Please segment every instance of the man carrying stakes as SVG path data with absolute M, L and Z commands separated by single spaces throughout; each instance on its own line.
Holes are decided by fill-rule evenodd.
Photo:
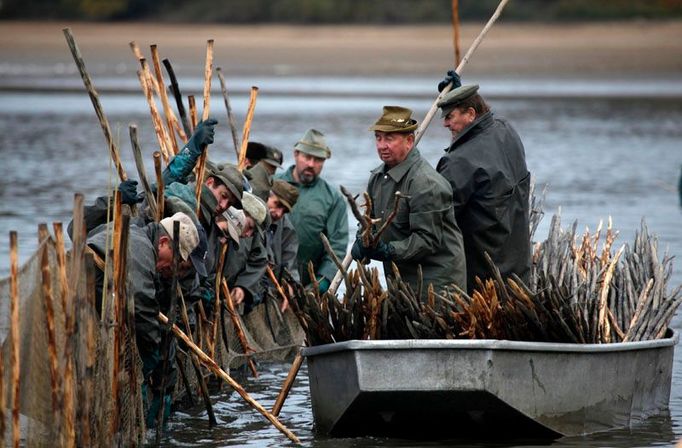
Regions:
M 469 294 L 474 290 L 476 276 L 482 280 L 491 277 L 491 269 L 483 254 L 488 254 L 505 280 L 515 273 L 524 283 L 528 281 L 531 262 L 529 228 L 529 196 L 530 174 L 527 169 L 523 144 L 513 127 L 504 119 L 495 117 L 483 98 L 478 93 L 479 85 L 460 85 L 459 77 L 453 72 L 449 72 L 448 77 L 439 84 L 440 90 L 452 80 L 456 88 L 446 94 L 438 104 L 442 111 L 443 125 L 452 132 L 452 141 L 437 166 L 437 170 L 451 185 L 453 192 L 453 205 L 457 222 L 462 232 L 467 264 L 467 282 Z
M 321 232 L 327 237 L 334 252 L 339 259 L 343 259 L 348 243 L 348 221 L 345 201 L 339 192 L 320 176 L 326 159 L 331 158 L 331 151 L 325 142 L 324 135 L 318 130 L 310 129 L 294 147 L 295 164 L 289 167 L 285 172 L 274 177 L 286 181 L 298 188 L 299 200 L 289 215 L 297 234 L 299 245 L 297 256 L 299 274 L 304 287 L 317 282 L 320 294 L 326 292 L 337 270 L 336 266 L 330 256 L 326 253 L 320 236 Z M 308 272 L 308 262 L 313 264 L 315 278 L 311 279 Z
M 379 227 L 394 210 L 396 191 L 404 196 L 398 203 L 395 216 L 379 239 L 375 247 L 364 243 L 359 233 L 350 253 L 355 260 L 372 259 L 384 262 L 384 270 L 387 277 L 393 278 L 391 262 L 395 263 L 403 280 L 418 294 L 419 275 L 417 267 L 421 266 L 423 279 L 422 297 L 426 295 L 430 283 L 437 292 L 453 284 L 466 289 L 466 273 L 462 237 L 455 221 L 452 206 L 452 191 L 446 180 L 433 169 L 414 146 L 417 123 L 411 116 L 412 110 L 397 106 L 384 106 L 382 115 L 370 129 L 374 133 L 377 152 L 383 163 L 371 172 L 367 189 L 372 201 L 371 215 L 373 219 L 380 218 Z

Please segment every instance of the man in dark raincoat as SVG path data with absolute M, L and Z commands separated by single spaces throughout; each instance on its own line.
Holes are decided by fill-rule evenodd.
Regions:
M 455 284 L 461 288 L 466 288 L 465 260 L 461 234 L 455 221 L 452 206 L 452 192 L 448 182 L 433 169 L 414 146 L 417 121 L 411 118 L 412 110 L 396 106 L 385 106 L 382 115 L 370 130 L 374 131 L 377 152 L 383 163 L 371 172 L 367 189 L 372 201 L 372 217 L 382 219 L 378 226 L 388 218 L 394 208 L 396 191 L 408 197 L 399 200 L 397 213 L 375 247 L 364 244 L 359 235 L 352 249 L 353 259 L 372 259 L 383 261 L 385 273 L 389 278 L 393 276 L 391 262 L 395 263 L 403 280 L 408 282 L 417 295 L 419 280 L 418 267 L 421 266 L 423 283 L 422 296 L 426 295 L 429 283 L 438 291 Z
M 499 269 L 503 279 L 515 274 L 524 281 L 528 280 L 530 267 L 529 208 L 529 193 L 530 175 L 526 165 L 524 147 L 517 133 L 507 121 L 494 116 L 478 91 L 478 85 L 464 85 L 456 88 L 444 96 L 438 104 L 442 111 L 445 126 L 451 131 L 453 139 L 437 166 L 437 170 L 451 185 L 453 192 L 453 202 L 456 219 L 463 236 L 467 267 L 467 281 L 469 293 L 476 287 L 475 278 L 485 279 L 491 277 L 491 270 L 483 254 L 488 254 Z

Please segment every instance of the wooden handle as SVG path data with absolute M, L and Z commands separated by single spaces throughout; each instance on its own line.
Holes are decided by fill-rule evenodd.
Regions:
M 246 151 L 248 144 L 249 137 L 251 125 L 255 108 L 257 95 L 259 90 L 257 86 L 252 86 L 250 94 L 250 98 L 248 110 L 244 125 L 241 146 L 239 156 L 238 167 L 240 171 L 244 169 L 245 165 L 246 157 Z
M 224 76 L 220 67 L 216 69 L 221 85 L 221 89 L 227 113 L 228 121 L 230 128 L 235 152 L 237 159 L 239 159 L 240 151 L 239 138 L 237 132 L 235 119 L 232 110 L 229 99 L 228 93 Z
M 289 394 L 290 390 L 303 362 L 303 357 L 300 351 L 299 351 L 296 356 L 289 371 L 288 375 L 277 398 L 273 407 L 272 413 L 274 416 L 278 416 L 285 401 Z

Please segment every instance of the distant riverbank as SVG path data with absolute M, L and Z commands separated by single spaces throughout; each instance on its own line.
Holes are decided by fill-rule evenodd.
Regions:
M 167 57 L 176 65 L 180 75 L 203 65 L 207 38 L 215 38 L 215 65 L 220 66 L 230 75 L 263 75 L 414 76 L 439 75 L 453 64 L 452 32 L 449 26 L 434 25 L 416 26 L 250 26 L 190 24 L 180 25 L 137 23 L 120 23 L 0 22 L 0 76 L 9 76 L 17 66 L 33 65 L 36 70 L 60 70 L 63 64 L 73 64 L 61 28 L 71 27 L 90 70 L 112 74 L 134 61 L 128 43 L 135 40 L 147 54 L 149 44 L 158 44 L 162 58 Z M 675 77 L 682 73 L 682 21 L 567 24 L 507 24 L 503 16 L 493 28 L 465 70 L 465 76 L 522 77 L 542 76 L 610 78 L 614 76 L 630 78 L 651 77 Z M 462 31 L 462 55 L 483 26 L 482 24 L 464 24 Z

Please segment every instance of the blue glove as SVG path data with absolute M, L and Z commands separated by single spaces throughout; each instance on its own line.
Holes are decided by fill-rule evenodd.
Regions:
M 200 154 L 204 147 L 214 142 L 215 126 L 218 122 L 212 118 L 208 118 L 208 119 L 199 123 L 187 144 L 187 147 L 195 154 Z
M 453 84 L 451 91 L 461 86 L 461 80 L 459 75 L 453 70 L 449 70 L 443 80 L 439 82 L 438 87 L 438 92 L 442 92 L 445 87 L 451 83 Z
M 328 291 L 328 290 L 330 286 L 330 281 L 325 277 L 321 277 L 318 281 L 318 290 L 320 294 L 323 294 Z
M 121 200 L 123 204 L 133 205 L 143 201 L 144 197 L 141 193 L 138 196 L 137 190 L 137 186 L 138 182 L 134 180 L 127 180 L 121 182 L 118 187 L 118 190 L 121 194 Z

